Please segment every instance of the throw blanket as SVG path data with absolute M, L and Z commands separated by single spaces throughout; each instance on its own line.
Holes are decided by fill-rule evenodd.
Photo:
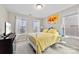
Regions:
M 42 53 L 42 51 L 43 51 L 48 47 L 58 42 L 59 40 L 59 36 L 58 32 L 54 33 L 55 34 L 51 33 L 46 33 L 40 32 L 42 33 L 38 33 L 35 35 L 30 35 L 32 36 L 32 40 L 31 40 L 33 44 L 37 47 L 36 52 L 38 53 Z

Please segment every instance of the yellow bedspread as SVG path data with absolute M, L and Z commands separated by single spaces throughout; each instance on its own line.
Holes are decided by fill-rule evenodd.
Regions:
M 44 33 L 42 32 L 40 33 L 35 36 L 33 34 L 32 38 L 33 37 L 32 41 L 33 43 L 37 48 L 36 52 L 38 53 L 42 53 L 42 51 L 43 51 L 48 47 L 56 43 L 59 39 L 58 40 L 59 35 L 58 32 L 54 33 L 55 34 L 51 33 Z

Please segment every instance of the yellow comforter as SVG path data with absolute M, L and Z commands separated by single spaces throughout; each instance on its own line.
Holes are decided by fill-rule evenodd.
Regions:
M 58 32 L 54 33 L 55 34 L 51 33 L 44 33 L 42 32 L 40 33 L 35 36 L 33 34 L 32 38 L 33 37 L 32 41 L 33 43 L 37 48 L 36 52 L 38 53 L 42 53 L 42 51 L 43 51 L 48 47 L 54 44 L 58 41 L 60 40 L 58 39 L 59 35 Z

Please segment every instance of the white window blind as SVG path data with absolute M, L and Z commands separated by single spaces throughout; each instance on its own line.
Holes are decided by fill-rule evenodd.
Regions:
M 33 32 L 40 32 L 40 20 L 34 20 L 33 22 L 32 20 Z
M 71 14 L 73 15 L 65 16 L 64 20 L 65 28 L 65 35 L 71 36 L 75 36 L 78 37 L 79 35 L 79 31 L 78 18 L 78 14 Z
M 16 20 L 16 33 L 19 34 L 26 33 L 27 26 L 27 22 L 26 19 L 24 19 L 20 17 L 21 18 L 17 17 Z

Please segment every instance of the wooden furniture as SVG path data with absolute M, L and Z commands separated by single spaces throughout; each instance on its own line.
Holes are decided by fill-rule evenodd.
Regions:
M 0 54 L 12 54 L 13 52 L 13 42 L 15 38 L 15 34 L 12 34 L 11 32 L 11 34 L 7 36 L 2 36 L 4 37 L 0 39 Z

